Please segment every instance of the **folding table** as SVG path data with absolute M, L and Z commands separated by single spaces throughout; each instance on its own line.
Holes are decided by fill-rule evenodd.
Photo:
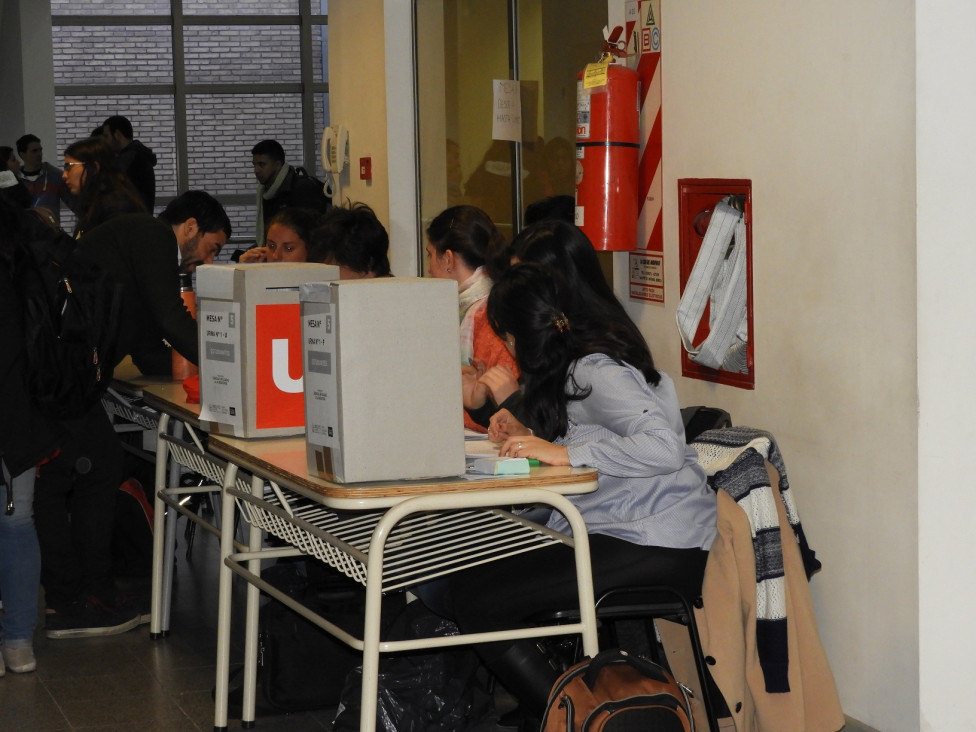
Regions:
M 304 437 L 250 440 L 210 435 L 208 451 L 227 462 L 223 485 L 215 716 L 215 729 L 226 729 L 232 575 L 236 573 L 247 581 L 243 723 L 248 728 L 254 721 L 259 593 L 263 590 L 363 654 L 361 731 L 375 730 L 379 653 L 511 639 L 582 633 L 584 653 L 597 653 L 597 633 L 587 535 L 581 516 L 564 494 L 591 492 L 597 488 L 596 470 L 548 466 L 533 468 L 528 476 L 472 480 L 459 477 L 438 480 L 340 484 L 308 476 Z M 381 593 L 402 590 L 452 572 L 557 543 L 571 546 L 575 553 L 580 611 L 579 622 L 538 627 L 521 627 L 497 632 L 386 642 L 380 638 Z M 261 560 L 303 554 L 323 560 L 366 587 L 366 612 L 362 637 L 351 635 L 261 579 Z M 511 512 L 514 505 L 544 503 L 567 516 L 574 537 L 550 531 Z M 234 553 L 231 530 L 236 509 L 250 524 L 248 550 Z M 289 548 L 263 548 L 262 530 L 287 541 Z M 238 477 L 238 469 L 252 474 L 246 487 Z

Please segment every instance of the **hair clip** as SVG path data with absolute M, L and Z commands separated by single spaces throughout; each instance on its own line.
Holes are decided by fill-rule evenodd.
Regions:
M 559 332 L 562 333 L 569 328 L 569 323 L 566 317 L 563 313 L 561 313 L 553 319 L 553 323 Z

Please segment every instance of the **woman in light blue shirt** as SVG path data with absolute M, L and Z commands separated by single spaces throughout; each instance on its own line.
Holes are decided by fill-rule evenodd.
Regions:
M 668 376 L 655 369 L 650 352 L 633 325 L 576 311 L 568 318 L 571 300 L 559 275 L 537 264 L 522 264 L 512 267 L 493 288 L 487 305 L 489 322 L 515 356 L 522 374 L 523 397 L 518 419 L 504 409 L 492 417 L 489 435 L 501 443 L 501 455 L 533 458 L 549 464 L 596 467 L 600 473 L 596 492 L 572 497 L 588 528 L 596 596 L 614 588 L 638 585 L 671 585 L 693 600 L 699 596 L 707 553 L 715 536 L 716 499 L 696 461 L 696 452 L 687 446 L 674 385 Z M 450 582 L 455 617 L 463 633 L 509 628 L 539 612 L 574 607 L 577 598 L 573 552 L 567 546 L 553 546 L 456 574 Z M 477 648 L 484 660 L 529 715 L 540 716 L 556 673 L 531 641 L 485 644 Z M 560 531 L 568 528 L 563 516 L 553 514 L 548 525 Z M 493 587 L 491 603 L 476 588 Z

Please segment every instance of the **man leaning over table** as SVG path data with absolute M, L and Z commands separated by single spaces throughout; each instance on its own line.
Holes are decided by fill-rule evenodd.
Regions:
M 120 594 L 112 576 L 111 540 L 115 499 L 123 476 L 123 451 L 104 409 L 97 403 L 84 417 L 66 422 L 67 433 L 60 455 L 40 469 L 35 494 L 35 517 L 42 558 L 42 581 L 47 601 L 46 629 L 48 638 L 74 638 L 122 633 L 149 619 L 143 601 Z M 170 375 L 172 359 L 169 344 L 194 364 L 198 361 L 197 326 L 180 297 L 179 272 L 193 272 L 198 264 L 211 263 L 231 233 L 231 224 L 220 202 L 202 191 L 190 191 L 173 200 L 157 219 L 145 213 L 118 216 L 86 233 L 78 242 L 80 252 L 123 286 L 117 362 L 129 354 L 143 374 Z

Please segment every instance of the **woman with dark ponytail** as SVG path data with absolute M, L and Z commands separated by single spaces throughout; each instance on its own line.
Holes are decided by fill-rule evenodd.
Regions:
M 594 467 L 600 472 L 596 492 L 570 497 L 587 524 L 596 596 L 616 587 L 659 584 L 673 586 L 692 600 L 699 596 L 707 554 L 716 532 L 716 498 L 696 460 L 696 452 L 686 444 L 675 388 L 669 376 L 657 370 L 640 332 L 618 319 L 589 315 L 574 309 L 564 281 L 542 265 L 516 264 L 495 284 L 488 299 L 487 314 L 491 326 L 515 356 L 521 375 L 523 397 L 518 420 L 504 408 L 492 416 L 488 436 L 501 442 L 500 455 L 537 459 L 547 464 Z M 576 601 L 575 565 L 571 548 L 559 544 L 453 575 L 450 582 L 454 615 L 463 632 L 480 632 L 513 627 L 539 611 L 573 607 Z M 540 716 L 557 674 L 532 642 L 489 643 L 478 647 L 479 653 L 529 716 Z M 548 520 L 548 528 L 565 532 L 570 528 L 561 514 L 553 513 Z M 490 604 L 475 589 L 493 587 Z

